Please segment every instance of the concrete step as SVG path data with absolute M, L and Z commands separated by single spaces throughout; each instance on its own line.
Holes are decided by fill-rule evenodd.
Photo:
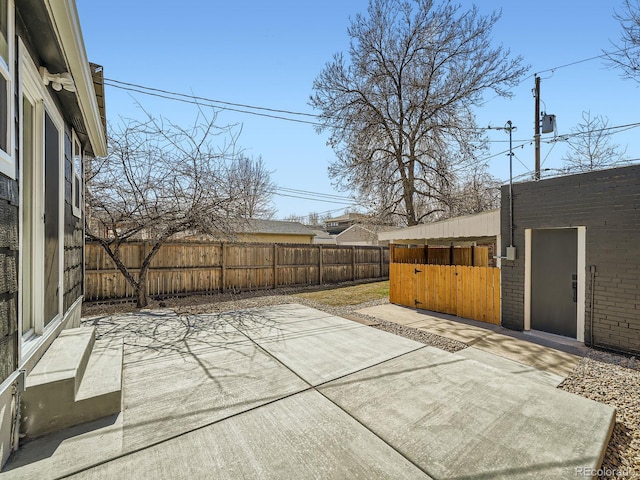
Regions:
M 112 340 L 97 340 L 95 344 L 79 389 L 76 395 L 75 403 L 76 415 L 87 417 L 82 423 L 119 413 L 122 405 L 122 376 L 123 354 L 123 338 Z
M 26 379 L 26 391 L 22 394 L 21 409 L 21 435 L 29 439 L 120 412 L 122 392 L 122 368 L 123 346 L 122 341 L 115 342 L 95 341 L 95 328 L 79 328 L 64 330 L 52 344 Z

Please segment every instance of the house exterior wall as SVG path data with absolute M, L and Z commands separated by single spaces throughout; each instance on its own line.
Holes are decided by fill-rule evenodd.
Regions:
M 525 229 L 586 227 L 586 236 L 584 330 L 585 344 L 591 344 L 591 301 L 593 297 L 593 345 L 628 352 L 640 353 L 640 165 L 593 172 L 513 185 L 514 246 L 518 249 L 516 261 L 502 260 L 502 326 L 520 331 L 524 328 L 525 310 Z M 509 242 L 509 187 L 502 187 L 501 232 L 504 240 L 501 254 L 506 256 L 506 247 Z M 594 286 L 592 291 L 590 266 L 595 266 Z
M 76 135 L 80 135 L 79 144 L 103 156 L 107 150 L 100 118 L 88 62 L 78 27 L 77 13 L 73 0 L 57 0 L 53 2 L 16 2 L 9 0 L 8 5 L 9 79 L 13 97 L 10 110 L 12 115 L 11 127 L 10 163 L 16 170 L 4 169 L 0 176 L 0 465 L 4 463 L 19 441 L 15 424 L 20 408 L 20 391 L 24 378 L 21 371 L 29 373 L 62 330 L 80 325 L 83 279 L 83 219 L 77 204 L 74 215 L 72 188 L 74 171 L 72 142 Z M 44 254 L 25 267 L 25 258 L 38 257 L 39 248 L 44 249 L 44 229 L 36 219 L 43 218 L 45 164 L 50 154 L 44 143 L 48 137 L 44 118 L 52 118 L 64 155 L 58 165 L 61 181 L 57 189 L 61 220 L 57 230 L 62 260 L 60 264 L 62 275 L 58 277 L 61 299 L 56 314 L 44 329 L 42 266 Z M 73 75 L 75 92 L 57 92 L 45 83 L 37 68 L 46 64 L 56 71 L 68 71 Z M 32 104 L 30 136 L 25 137 L 24 118 L 20 118 L 25 99 Z M 19 147 L 24 137 L 34 146 L 29 157 L 21 158 Z M 28 269 L 33 285 L 23 291 L 20 286 Z M 25 211 L 31 215 L 29 239 L 25 239 Z M 30 304 L 31 312 L 19 307 Z M 32 190 L 27 196 L 26 182 Z M 72 126 L 85 132 L 72 131 Z M 22 329 L 27 332 L 23 340 Z
M 388 245 L 388 242 L 383 242 L 379 243 L 378 238 L 378 234 L 366 228 L 356 224 L 357 225 L 353 225 L 336 236 L 336 243 L 339 245 L 370 245 L 374 246 L 383 245 Z
M 77 300 L 81 299 L 83 294 L 83 252 L 84 246 L 83 211 L 81 217 L 77 217 L 73 214 L 72 195 L 73 168 L 72 147 L 72 134 L 67 125 L 64 137 L 64 173 L 65 177 L 64 186 L 65 205 L 64 218 L 64 264 L 63 279 L 64 291 L 63 308 L 66 313 Z
M 19 246 L 18 233 L 18 191 L 17 182 L 0 174 L 0 384 L 17 368 L 18 316 L 17 308 L 18 294 L 18 250 Z

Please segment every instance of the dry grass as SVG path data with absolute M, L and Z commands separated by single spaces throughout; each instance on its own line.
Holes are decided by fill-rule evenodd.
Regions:
M 311 292 L 307 292 L 295 294 L 295 296 L 303 298 L 327 305 L 336 307 L 340 306 L 357 305 L 366 302 L 388 298 L 389 292 L 389 281 L 378 282 L 324 290 Z

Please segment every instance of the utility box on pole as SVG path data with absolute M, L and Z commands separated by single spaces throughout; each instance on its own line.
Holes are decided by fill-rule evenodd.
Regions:
M 548 133 L 552 133 L 555 131 L 556 123 L 556 116 L 551 114 L 543 114 L 542 121 L 542 132 L 543 134 Z

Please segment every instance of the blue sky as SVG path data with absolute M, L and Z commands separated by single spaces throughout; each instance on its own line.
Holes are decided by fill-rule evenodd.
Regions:
M 367 0 L 326 0 L 322 2 L 291 0 L 254 1 L 184 0 L 178 4 L 159 0 L 111 0 L 107 2 L 76 0 L 89 60 L 104 66 L 105 78 L 234 103 L 298 112 L 314 113 L 307 103 L 314 79 L 336 51 L 347 52 L 349 16 L 366 12 Z M 637 106 L 638 83 L 623 79 L 599 59 L 562 67 L 598 55 L 620 37 L 620 28 L 612 13 L 622 2 L 564 0 L 527 2 L 504 2 L 485 0 L 477 2 L 483 14 L 502 9 L 502 17 L 493 31 L 494 43 L 504 45 L 531 65 L 530 76 L 514 89 L 511 101 L 495 98 L 489 93 L 477 114 L 480 125 L 502 126 L 510 119 L 518 129 L 514 134 L 514 177 L 522 176 L 533 168 L 534 99 L 531 92 L 536 72 L 541 78 L 542 110 L 556 115 L 559 134 L 568 133 L 580 122 L 583 111 L 608 117 L 610 127 L 640 122 Z M 334 191 L 326 169 L 335 155 L 326 145 L 326 135 L 318 135 L 310 125 L 223 110 L 218 113 L 219 125 L 237 124 L 242 127 L 239 143 L 249 155 L 262 156 L 278 187 L 343 196 L 347 193 Z M 192 122 L 196 113 L 194 106 L 106 87 L 107 119 L 114 124 L 121 118 L 142 118 L 138 102 L 151 113 L 183 125 Z M 275 195 L 278 219 L 294 214 L 331 211 L 340 214 L 346 205 Z M 490 172 L 506 182 L 509 176 L 506 135 L 503 131 L 491 131 Z M 554 135 L 544 135 L 541 152 L 543 168 L 560 168 L 564 143 L 546 143 Z M 628 158 L 640 158 L 638 128 L 614 135 L 611 140 L 625 149 Z M 465 9 L 474 2 L 460 1 Z

